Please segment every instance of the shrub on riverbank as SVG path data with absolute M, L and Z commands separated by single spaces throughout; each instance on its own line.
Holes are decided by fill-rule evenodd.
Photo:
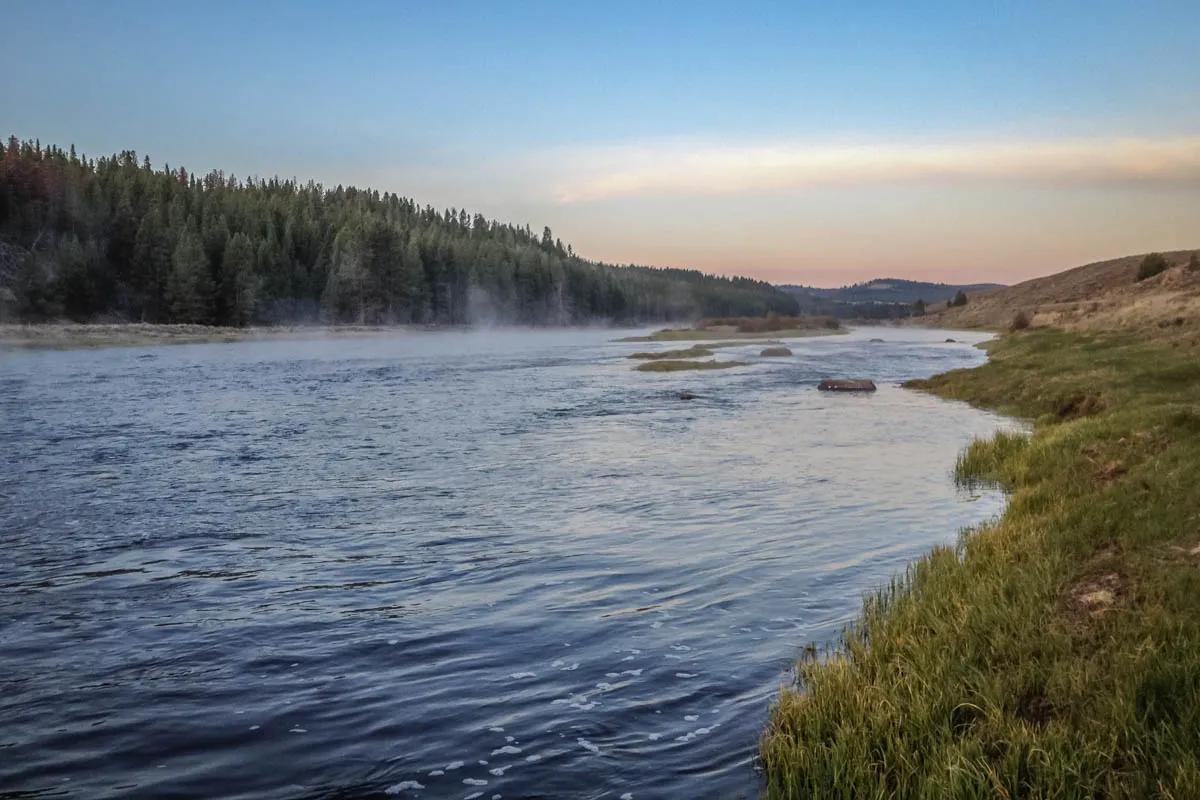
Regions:
M 1193 487 L 1200 467 L 1200 369 L 1194 351 L 1125 338 L 1033 331 L 993 344 L 989 364 L 916 383 L 918 388 L 1037 420 L 1032 436 L 1003 434 L 969 447 L 958 462 L 960 480 L 999 482 L 1013 493 L 1003 518 L 963 537 L 956 548 L 939 548 L 865 603 L 862 617 L 831 659 L 809 659 L 797 667 L 803 690 L 785 689 L 761 746 L 770 797 L 1052 797 L 1069 798 L 1200 797 L 1200 495 Z

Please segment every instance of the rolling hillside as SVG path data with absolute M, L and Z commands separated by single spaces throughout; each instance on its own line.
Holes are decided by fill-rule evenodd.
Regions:
M 1155 326 L 1180 328 L 1200 324 L 1200 272 L 1188 270 L 1185 265 L 1195 250 L 1162 252 L 1171 267 L 1164 272 L 1141 281 L 1135 279 L 1144 253 L 1085 265 L 1004 288 L 971 294 L 966 306 L 955 308 L 931 308 L 924 319 L 927 323 L 950 327 L 1006 328 L 1020 312 L 1027 316 L 1034 326 L 1051 326 L 1072 329 L 1125 329 Z

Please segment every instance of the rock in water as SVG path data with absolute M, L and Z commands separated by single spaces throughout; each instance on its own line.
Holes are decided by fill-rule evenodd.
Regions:
M 760 357 L 785 357 L 794 355 L 789 348 L 781 346 L 764 348 L 760 353 Z
M 677 393 L 677 398 L 684 401 L 697 399 L 698 395 L 688 391 L 681 391 Z
M 827 379 L 820 382 L 818 389 L 824 391 L 860 391 L 871 392 L 876 390 L 876 386 L 873 381 L 866 379 Z

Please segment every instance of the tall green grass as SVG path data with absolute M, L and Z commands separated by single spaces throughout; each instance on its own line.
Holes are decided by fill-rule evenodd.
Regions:
M 782 690 L 760 750 L 769 798 L 1200 798 L 1200 404 L 1200 363 L 1194 350 L 1132 339 L 1039 331 L 1014 335 L 992 344 L 989 364 L 918 383 L 918 388 L 1033 419 L 1032 435 L 1005 433 L 968 447 L 955 467 L 958 480 L 1000 483 L 1012 493 L 1003 517 L 964 536 L 956 547 L 938 548 L 864 603 L 863 615 L 834 653 L 799 663 L 797 685 Z

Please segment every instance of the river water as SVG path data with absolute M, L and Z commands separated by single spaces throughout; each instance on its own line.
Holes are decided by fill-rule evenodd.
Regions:
M 972 438 L 1009 425 L 999 417 L 896 387 L 898 381 L 982 362 L 970 334 L 908 329 L 868 329 L 791 343 L 794 358 L 759 359 L 760 344 L 720 351 L 720 359 L 747 357 L 750 366 L 715 372 L 639 373 L 627 353 L 666 346 L 617 343 L 613 330 L 491 331 L 0 354 L 0 795 L 95 798 L 190 797 L 664 798 L 756 796 L 755 747 L 774 695 L 806 642 L 831 643 L 859 609 L 862 596 L 934 545 L 953 542 L 961 528 L 997 514 L 1003 498 L 993 490 L 957 488 L 950 476 L 955 455 Z M 872 376 L 881 386 L 874 395 L 820 394 L 814 383 L 826 377 Z

